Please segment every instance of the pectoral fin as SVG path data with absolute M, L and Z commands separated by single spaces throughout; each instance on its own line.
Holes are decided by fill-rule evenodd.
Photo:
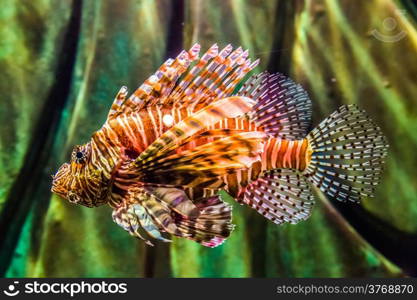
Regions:
M 115 222 L 131 234 L 145 241 L 148 245 L 152 245 L 148 238 L 143 237 L 139 230 L 143 230 L 150 238 L 166 242 L 170 241 L 162 236 L 161 232 L 166 232 L 176 236 L 191 239 L 205 246 L 212 247 L 220 245 L 230 234 L 233 229 L 231 222 L 231 207 L 225 203 L 217 196 L 204 199 L 200 199 L 194 202 L 190 200 L 183 190 L 169 187 L 148 186 L 132 187 L 124 201 L 113 213 L 113 218 Z

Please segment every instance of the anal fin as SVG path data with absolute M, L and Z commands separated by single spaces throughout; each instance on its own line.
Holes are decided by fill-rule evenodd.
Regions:
M 308 184 L 306 178 L 293 169 L 274 169 L 263 173 L 265 174 L 249 184 L 245 189 L 243 197 L 243 202 L 255 209 L 259 213 L 267 218 L 277 224 L 288 223 L 295 224 L 302 220 L 306 220 L 310 215 L 314 203 L 314 199 Z

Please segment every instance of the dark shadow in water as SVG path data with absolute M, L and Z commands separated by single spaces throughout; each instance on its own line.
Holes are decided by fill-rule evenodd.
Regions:
M 416 257 L 417 249 L 417 234 L 410 234 L 397 229 L 393 226 L 367 211 L 362 207 L 358 205 L 351 206 L 344 203 L 333 201 L 334 205 L 350 223 L 360 235 L 364 238 L 376 249 L 388 259 L 399 266 L 407 274 L 417 278 L 417 261 Z M 406 17 L 410 17 L 417 21 L 417 0 L 402 0 L 400 1 L 406 12 Z
M 407 16 L 413 17 L 414 21 L 417 21 L 417 0 L 400 0 L 401 5 L 406 9 L 404 10 L 408 13 L 404 16 L 408 17 Z
M 361 205 L 349 205 L 349 203 L 342 203 L 335 200 L 331 202 L 341 213 L 362 237 L 366 239 L 368 243 L 376 249 L 388 259 L 399 266 L 407 274 L 414 277 L 417 277 L 417 261 L 416 257 L 417 249 L 417 235 L 403 232 L 399 230 L 390 224 L 384 221 L 365 210 Z
M 72 5 L 72 11 L 71 15 L 60 53 L 55 74 L 55 81 L 45 102 L 37 124 L 35 125 L 31 141 L 21 169 L 11 189 L 0 217 L 0 276 L 4 277 L 13 256 L 17 242 L 19 239 L 22 227 L 33 203 L 33 194 L 36 193 L 44 166 L 46 165 L 51 154 L 52 142 L 56 132 L 60 116 L 69 95 L 72 82 L 72 76 L 75 62 L 80 31 L 82 8 L 82 0 L 75 0 Z
M 167 39 L 166 54 L 166 58 L 173 58 L 184 48 L 183 41 L 183 30 L 185 19 L 185 6 L 183 0 L 177 0 L 172 2 L 171 11 L 171 16 L 167 31 Z

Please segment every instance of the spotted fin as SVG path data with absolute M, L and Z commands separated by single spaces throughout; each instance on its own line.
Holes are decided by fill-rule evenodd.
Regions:
M 234 227 L 231 223 L 231 207 L 217 196 L 194 200 L 190 200 L 184 191 L 180 189 L 160 187 L 153 187 L 149 185 L 144 187 L 148 193 L 156 197 L 163 206 L 172 210 L 171 214 L 177 227 L 173 232 L 168 226 L 165 231 L 177 236 L 193 240 L 207 247 L 215 247 L 221 244 L 230 234 Z M 192 202 L 194 207 L 190 213 L 185 213 L 177 208 L 185 204 L 190 205 Z M 151 213 L 156 220 L 159 213 Z
M 193 203 L 188 197 L 183 190 L 176 188 L 147 185 L 142 188 L 149 194 L 152 194 L 155 198 L 160 200 L 165 207 L 170 209 L 188 218 L 194 218 L 199 215 L 199 211 Z
M 306 220 L 310 215 L 314 202 L 314 198 L 309 187 L 306 178 L 293 169 L 276 169 L 265 172 L 262 176 L 248 185 L 243 192 L 243 202 L 250 206 L 265 217 L 277 224 L 290 223 L 295 224 L 302 220 Z
M 229 237 L 235 226 L 231 223 L 232 213 L 232 207 L 228 204 L 222 201 L 220 195 L 215 195 L 210 197 L 197 200 L 195 203 L 200 211 L 200 215 L 194 219 L 187 219 L 185 218 L 180 221 L 178 225 L 179 229 L 189 236 L 188 239 L 191 239 L 207 247 L 216 247 L 224 243 L 227 237 Z
M 312 183 L 329 196 L 338 200 L 358 202 L 365 196 L 372 196 L 375 187 L 379 182 L 385 158 L 387 154 L 388 144 L 379 127 L 374 124 L 356 105 L 346 105 L 341 107 L 318 125 L 307 137 L 313 151 L 310 163 L 303 173 L 308 179 Z
M 107 119 L 109 120 L 114 118 L 121 112 L 121 108 L 122 106 L 125 101 L 128 94 L 128 90 L 126 86 L 122 86 L 116 95 L 116 96 L 109 112 Z
M 250 115 L 251 119 L 269 135 L 273 137 L 277 137 L 290 140 L 295 140 L 304 138 L 307 134 L 311 123 L 312 107 L 311 101 L 306 91 L 299 85 L 294 82 L 289 78 L 279 73 L 271 74 L 265 72 L 253 76 L 242 86 L 237 95 L 249 97 L 257 101 Z
M 153 246 L 153 243 L 147 238 L 142 235 L 146 233 L 151 237 L 165 242 L 169 242 L 170 240 L 163 238 L 158 228 L 142 206 L 139 204 L 134 202 L 132 203 L 124 203 L 115 209 L 112 214 L 113 221 L 129 233 L 129 234 L 142 240 L 148 245 Z
M 169 242 L 171 241 L 167 239 L 162 236 L 161 233 L 149 214 L 147 212 L 145 208 L 139 204 L 133 204 L 132 207 L 135 214 L 138 218 L 141 226 L 144 230 L 147 233 L 154 239 L 159 240 L 165 242 Z
M 173 94 L 174 106 L 185 106 L 190 107 L 195 111 L 217 99 L 224 97 L 230 96 L 236 86 L 246 74 L 258 65 L 259 60 L 252 62 L 248 58 L 248 51 L 243 51 L 241 47 L 233 51 L 233 47 L 228 45 L 220 51 L 215 43 L 202 58 L 190 71 L 178 85 Z

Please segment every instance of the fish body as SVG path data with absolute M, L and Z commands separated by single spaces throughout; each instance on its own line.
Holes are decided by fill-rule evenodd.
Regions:
M 214 44 L 192 69 L 188 68 L 200 46 L 195 44 L 189 51 L 183 51 L 174 59 L 169 59 L 129 97 L 126 87 L 122 87 L 116 96 L 105 123 L 92 137 L 88 143 L 74 148 L 70 162 L 63 164 L 53 177 L 52 191 L 74 203 L 90 207 L 108 204 L 113 208 L 113 220 L 132 235 L 152 244 L 143 234 L 162 241 L 168 241 L 160 234 L 164 232 L 194 240 L 206 246 L 213 247 L 221 244 L 234 228 L 231 222 L 231 207 L 222 201 L 219 195 L 208 197 L 190 198 L 181 187 L 170 184 L 159 184 L 146 181 L 146 175 L 152 174 L 155 163 L 161 160 L 168 161 L 167 168 L 178 169 L 178 162 L 170 159 L 184 143 L 193 143 L 202 135 L 211 136 L 207 128 L 226 118 L 236 118 L 250 111 L 255 102 L 249 98 L 241 96 L 231 97 L 231 92 L 243 76 L 257 65 L 256 61 L 252 63 L 247 57 L 247 52 L 239 48 L 232 52 L 231 45 L 218 52 L 218 46 Z M 216 133 L 216 141 L 200 144 L 190 151 L 187 162 L 181 162 L 181 167 L 199 172 L 205 177 L 207 166 L 216 162 L 217 167 L 214 173 L 219 176 L 233 170 L 248 167 L 259 156 L 263 135 L 255 132 L 230 134 L 226 131 Z M 190 72 L 178 83 L 178 79 L 186 71 Z M 199 73 L 197 79 L 192 73 Z M 230 146 L 234 152 L 227 151 Z
M 256 101 L 251 111 L 245 115 L 231 120 L 224 120 L 214 125 L 212 129 L 264 133 L 265 137 L 262 142 L 262 149 L 259 161 L 253 163 L 251 167 L 233 171 L 220 177 L 214 177 L 207 180 L 192 180 L 191 174 L 186 178 L 179 172 L 172 171 L 164 176 L 148 178 L 155 182 L 167 181 L 193 189 L 194 195 L 214 195 L 220 190 L 225 190 L 239 202 L 247 204 L 276 224 L 289 223 L 295 224 L 310 217 L 314 202 L 314 197 L 310 187 L 315 186 L 330 197 L 340 201 L 360 202 L 361 198 L 373 196 L 374 190 L 379 183 L 388 147 L 388 143 L 381 130 L 366 114 L 355 105 L 345 105 L 339 108 L 312 130 L 310 130 L 311 110 L 311 102 L 306 92 L 290 79 L 280 74 L 270 74 L 265 72 L 250 78 L 237 93 L 237 95 L 250 97 Z
M 381 131 L 356 106 L 342 106 L 310 132 L 312 103 L 303 88 L 282 74 L 270 74 L 266 72 L 251 76 L 236 93 L 236 85 L 259 63 L 248 60 L 248 52 L 238 48 L 233 51 L 230 44 L 220 51 L 215 44 L 198 59 L 200 47 L 197 43 L 188 51 L 183 51 L 174 59 L 169 59 L 128 98 L 127 87 L 122 87 L 116 96 L 105 123 L 85 145 L 75 147 L 70 162 L 62 166 L 54 177 L 52 191 L 72 202 L 91 207 L 108 203 L 113 209 L 113 220 L 132 235 L 152 244 L 149 238 L 164 241 L 170 241 L 161 234 L 165 232 L 181 237 L 191 239 L 209 247 L 218 246 L 228 237 L 233 229 L 231 222 L 231 207 L 221 199 L 218 192 L 223 189 L 239 202 L 246 204 L 277 224 L 296 223 L 309 217 L 315 200 L 309 186 L 314 185 L 330 196 L 339 200 L 359 201 L 361 196 L 370 196 L 380 176 L 387 145 Z

